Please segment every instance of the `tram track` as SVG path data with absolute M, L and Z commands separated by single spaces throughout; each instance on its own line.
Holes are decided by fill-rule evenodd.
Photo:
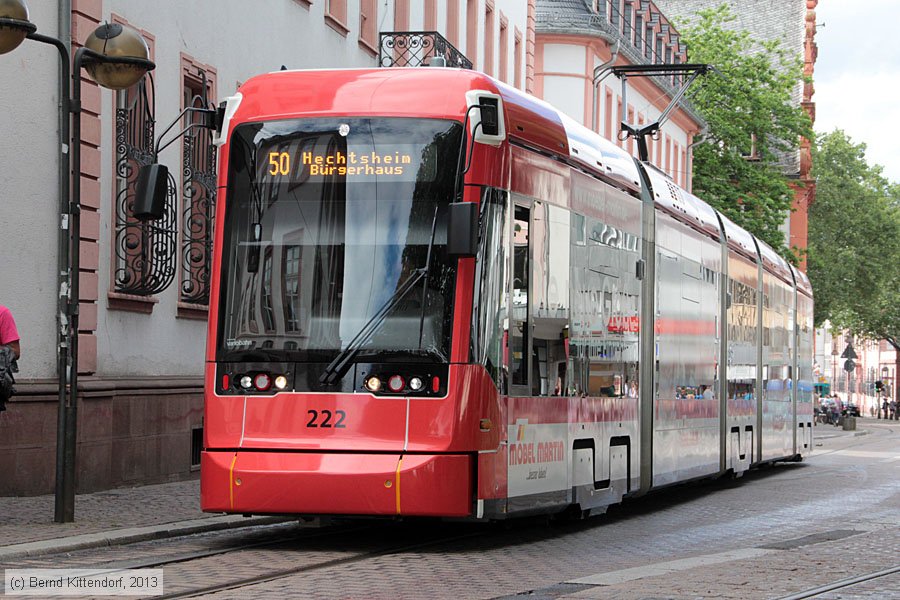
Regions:
M 351 555 L 321 560 L 281 569 L 274 569 L 249 577 L 239 577 L 208 585 L 180 581 L 178 566 L 191 564 L 200 565 L 204 559 L 238 555 L 242 552 L 264 551 L 277 552 L 283 549 L 303 549 L 303 545 L 313 547 L 323 544 L 336 548 L 344 544 L 341 540 L 358 539 L 361 535 L 371 540 L 381 532 L 397 526 L 394 522 L 371 523 L 334 525 L 315 530 L 292 528 L 277 532 L 276 537 L 235 544 L 229 539 L 221 546 L 173 554 L 163 557 L 149 557 L 141 559 L 127 559 L 98 563 L 95 558 L 82 557 L 79 561 L 92 560 L 91 567 L 69 565 L 73 568 L 88 568 L 92 571 L 111 573 L 142 569 L 175 568 L 175 572 L 166 570 L 166 588 L 192 587 L 156 597 L 161 598 L 189 598 L 247 587 L 288 577 L 298 574 L 347 565 L 393 554 L 403 553 L 486 535 L 491 531 L 483 528 L 455 535 L 439 535 L 426 541 L 412 541 L 381 544 L 371 549 L 354 551 Z M 160 542 L 171 543 L 174 538 L 169 538 Z M 179 536 L 186 540 L 193 536 Z
M 376 529 L 372 525 L 346 528 L 325 530 L 300 536 L 296 528 L 280 535 L 276 538 L 255 542 L 181 553 L 163 559 L 129 560 L 111 562 L 98 565 L 98 570 L 105 570 L 120 571 L 138 569 L 153 569 L 210 557 L 219 556 L 247 550 L 265 548 L 303 540 L 314 540 L 331 538 L 340 534 L 355 534 Z M 184 536 L 185 540 L 191 536 Z M 172 540 L 168 538 L 167 543 Z
M 883 577 L 895 574 L 900 572 L 900 565 L 896 565 L 890 568 L 858 576 L 835 581 L 827 584 L 778 598 L 777 600 L 803 600 L 815 597 L 828 592 L 847 588 L 874 580 Z
M 350 556 L 323 561 L 318 563 L 302 565 L 286 569 L 281 569 L 250 577 L 241 578 L 226 582 L 157 596 L 161 600 L 196 597 L 203 595 L 233 590 L 274 581 L 299 574 L 322 570 L 361 562 L 388 555 L 412 551 L 486 535 L 485 531 L 481 530 L 463 534 L 443 537 L 423 542 L 388 545 L 382 548 L 363 552 Z

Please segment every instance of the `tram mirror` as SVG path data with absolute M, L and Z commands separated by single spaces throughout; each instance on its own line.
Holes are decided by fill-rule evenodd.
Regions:
M 260 223 L 253 223 L 251 226 L 251 240 L 249 244 L 247 262 L 247 273 L 258 273 L 260 257 L 260 244 L 262 232 L 262 227 Z
M 168 190 L 168 169 L 163 165 L 156 163 L 142 166 L 139 171 L 138 176 L 133 211 L 134 217 L 142 222 L 157 220 L 164 216 L 165 206 Z
M 499 135 L 499 122 L 498 99 L 489 97 L 481 97 L 479 100 L 479 107 L 480 111 L 482 132 L 486 135 L 493 136 Z
M 449 256 L 457 258 L 464 258 L 473 257 L 477 254 L 478 234 L 478 205 L 470 202 L 450 203 L 448 226 L 447 251 Z
M 217 135 L 221 135 L 223 128 L 226 114 L 227 102 L 223 101 L 219 105 L 215 111 L 215 114 L 213 120 L 213 125 L 212 129 L 214 129 Z

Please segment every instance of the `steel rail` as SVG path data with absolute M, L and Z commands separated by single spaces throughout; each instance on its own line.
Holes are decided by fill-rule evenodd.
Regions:
M 368 530 L 373 528 L 368 527 L 347 528 L 338 530 L 320 531 L 299 537 L 296 529 L 283 533 L 278 533 L 278 538 L 214 549 L 200 550 L 178 554 L 162 559 L 134 560 L 125 560 L 106 563 L 97 566 L 97 571 L 118 571 L 134 569 L 148 569 L 210 557 L 227 554 L 244 550 L 276 545 L 299 540 L 310 540 L 333 536 L 340 533 L 355 533 Z M 144 540 L 119 547 L 155 541 L 163 541 L 167 543 L 180 538 L 186 539 L 193 536 L 206 535 L 203 533 L 195 533 L 161 540 Z M 268 525 L 263 527 L 277 528 L 282 527 L 296 527 L 295 523 L 290 524 Z M 224 533 L 235 532 L 234 528 L 213 533 Z M 245 531 L 241 533 L 261 533 L 261 530 L 255 531 Z
M 375 558 L 465 539 L 487 535 L 488 531 L 477 531 L 475 532 L 442 538 L 425 542 L 386 547 L 378 550 L 362 552 L 354 556 L 324 561 L 320 563 L 279 570 L 264 574 L 209 586 L 156 596 L 160 600 L 168 600 L 182 598 L 187 598 L 241 588 L 285 578 L 293 575 L 356 563 Z
M 897 573 L 900 573 L 900 565 L 896 565 L 890 568 L 860 576 L 839 580 L 828 584 L 779 598 L 776 600 L 802 600 L 814 597 L 824 593 L 848 587 Z

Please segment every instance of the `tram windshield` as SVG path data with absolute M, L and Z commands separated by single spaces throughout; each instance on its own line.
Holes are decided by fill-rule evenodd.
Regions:
M 386 312 L 376 331 L 365 338 L 356 356 L 370 360 L 400 359 L 445 362 L 449 360 L 455 264 L 446 254 L 448 206 L 452 200 L 462 126 L 450 121 L 396 118 L 307 119 L 244 124 L 236 127 L 231 140 L 221 268 L 218 361 L 256 360 L 326 362 L 335 358 L 379 312 Z

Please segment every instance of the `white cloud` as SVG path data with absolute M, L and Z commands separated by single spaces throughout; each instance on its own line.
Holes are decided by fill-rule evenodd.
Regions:
M 815 83 L 816 120 L 815 127 L 817 131 L 828 132 L 836 128 L 843 129 L 856 143 L 865 142 L 867 147 L 867 159 L 870 164 L 879 164 L 884 166 L 886 177 L 900 183 L 900 138 L 896 134 L 896 125 L 900 120 L 900 104 L 896 100 L 900 95 L 900 68 L 894 71 L 866 72 L 845 71 L 832 80 Z
M 820 0 L 816 11 L 818 25 L 825 24 L 817 33 L 818 54 L 814 75 L 816 114 L 815 130 L 827 132 L 837 128 L 843 129 L 856 143 L 866 143 L 868 163 L 883 165 L 886 177 L 900 183 L 900 137 L 895 132 L 900 119 L 900 104 L 896 100 L 900 95 L 900 51 L 893 17 L 898 7 L 898 0 Z

